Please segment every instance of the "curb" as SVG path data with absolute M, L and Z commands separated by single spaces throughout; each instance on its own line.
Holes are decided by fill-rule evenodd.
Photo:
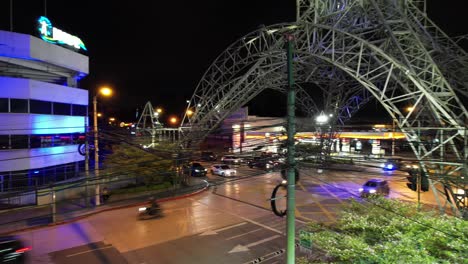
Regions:
M 97 214 L 110 211 L 116 210 L 133 207 L 135 206 L 144 205 L 148 203 L 147 201 L 143 202 L 140 202 L 124 205 L 104 209 L 87 213 L 83 215 L 75 217 L 73 219 L 52 223 L 46 225 L 34 226 L 3 233 L 0 235 L 9 235 L 22 232 L 34 230 L 43 228 L 50 227 L 67 224 L 75 222 Z M 208 185 L 199 190 L 195 191 L 191 193 L 185 194 L 178 196 L 164 198 L 156 200 L 159 202 L 164 202 L 181 199 L 199 194 L 209 189 L 210 185 L 206 184 Z

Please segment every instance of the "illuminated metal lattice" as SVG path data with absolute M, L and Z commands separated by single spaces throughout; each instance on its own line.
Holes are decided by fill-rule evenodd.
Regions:
M 322 111 L 335 114 L 339 123 L 347 122 L 364 104 L 376 99 L 393 119 L 399 130 L 403 132 L 423 169 L 430 177 L 431 186 L 442 211 L 445 200 L 458 213 L 463 213 L 467 206 L 467 163 L 467 126 L 468 114 L 465 107 L 468 91 L 467 83 L 468 61 L 467 53 L 452 40 L 426 16 L 425 0 L 392 1 L 388 0 L 300 0 L 297 7 L 297 22 L 274 25 L 262 28 L 239 39 L 219 55 L 202 77 L 187 107 L 195 111 L 193 115 L 184 117 L 183 126 L 189 128 L 184 134 L 182 144 L 195 145 L 221 124 L 222 120 L 266 89 L 284 91 L 287 83 L 286 70 L 285 34 L 294 35 L 294 78 L 297 85 L 297 106 L 312 117 Z M 409 106 L 414 106 L 410 112 L 404 110 Z

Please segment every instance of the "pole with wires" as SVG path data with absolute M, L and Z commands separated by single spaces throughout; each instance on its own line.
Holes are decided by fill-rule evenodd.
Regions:
M 295 264 L 295 168 L 296 166 L 294 157 L 295 153 L 294 134 L 295 136 L 295 93 L 292 64 L 293 60 L 293 53 L 292 49 L 293 35 L 286 35 L 287 43 L 287 74 L 288 78 L 287 97 L 287 214 L 286 212 L 287 220 L 287 245 L 286 249 L 287 261 L 288 264 Z

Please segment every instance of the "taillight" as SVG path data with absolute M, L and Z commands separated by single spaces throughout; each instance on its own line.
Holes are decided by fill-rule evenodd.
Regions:
M 14 252 L 19 253 L 24 253 L 31 250 L 33 248 L 31 247 L 25 247 L 18 249 Z

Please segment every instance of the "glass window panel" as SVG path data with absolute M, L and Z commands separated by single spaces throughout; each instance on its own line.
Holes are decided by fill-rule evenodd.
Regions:
M 71 115 L 71 106 L 70 104 L 60 103 L 54 102 L 53 105 L 53 114 L 58 115 Z
M 37 148 L 52 147 L 53 145 L 53 136 L 49 135 L 31 135 L 30 138 L 30 147 L 33 148 Z
M 87 116 L 87 106 L 85 105 L 72 105 L 72 115 L 75 116 Z
M 29 136 L 27 135 L 11 135 L 11 148 L 14 149 L 25 149 L 29 148 Z
M 56 146 L 71 145 L 72 143 L 72 136 L 69 134 L 62 134 L 58 135 L 55 135 L 54 138 L 54 144 L 52 145 Z
M 43 114 L 51 114 L 52 104 L 51 102 L 36 100 L 30 99 L 30 113 Z
M 13 113 L 28 113 L 28 100 L 26 99 L 10 99 L 10 105 L 12 114 Z
M 0 98 L 0 112 L 8 112 L 8 98 Z
M 0 149 L 8 149 L 9 147 L 9 135 L 0 135 Z
M 85 143 L 86 138 L 84 133 L 76 133 L 72 135 L 73 144 L 81 144 Z

